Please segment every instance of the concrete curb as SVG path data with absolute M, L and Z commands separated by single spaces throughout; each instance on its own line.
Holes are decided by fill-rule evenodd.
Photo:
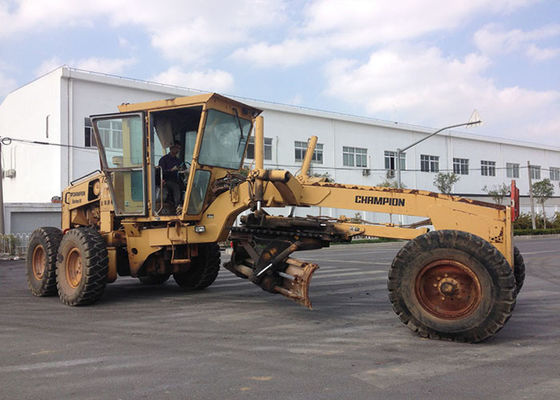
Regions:
M 560 239 L 560 234 L 547 234 L 543 235 L 524 235 L 514 236 L 514 240 L 519 240 L 538 239 Z

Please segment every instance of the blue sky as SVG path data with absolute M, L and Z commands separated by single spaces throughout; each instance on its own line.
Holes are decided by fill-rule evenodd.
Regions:
M 426 126 L 436 128 L 468 120 L 473 109 L 478 110 L 485 124 L 471 129 L 471 133 L 560 146 L 560 2 L 555 0 L 472 0 L 468 1 L 416 0 L 386 1 L 284 0 L 159 0 L 99 0 L 86 2 L 74 0 L 0 0 L 0 99 L 12 90 L 63 64 L 83 69 L 256 99 Z

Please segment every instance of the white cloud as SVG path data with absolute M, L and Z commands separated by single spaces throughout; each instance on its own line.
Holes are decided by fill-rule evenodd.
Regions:
M 162 83 L 213 92 L 225 92 L 233 89 L 234 84 L 234 80 L 232 75 L 226 71 L 218 70 L 184 72 L 180 67 L 174 66 L 167 70 L 153 77 L 151 80 Z
M 390 0 L 347 0 L 343 2 L 328 0 L 310 1 L 304 11 L 304 21 L 302 27 L 293 31 L 291 37 L 279 43 L 262 42 L 239 49 L 233 54 L 236 59 L 249 58 L 258 65 L 267 67 L 275 65 L 290 66 L 300 64 L 335 50 L 340 51 L 359 49 L 418 38 L 426 34 L 443 30 L 448 30 L 464 24 L 471 18 L 480 13 L 492 14 L 508 12 L 528 4 L 531 0 L 472 0 L 465 2 L 433 0 L 402 0 L 397 2 Z
M 5 72 L 0 69 L 0 103 L 4 97 L 5 96 L 9 93 L 16 88 L 16 80 L 8 76 Z
M 98 58 L 94 57 L 83 59 L 62 61 L 61 59 L 55 56 L 42 62 L 40 66 L 35 71 L 36 76 L 41 76 L 57 68 L 62 65 L 67 65 L 79 69 L 96 72 L 111 74 L 119 74 L 124 72 L 126 67 L 131 66 L 137 62 L 134 58 L 119 59 L 119 58 L 112 59 L 108 58 Z
M 240 62 L 250 63 L 254 65 L 265 67 L 291 67 L 302 63 L 308 60 L 325 54 L 326 50 L 318 40 L 291 40 L 289 39 L 279 44 L 271 45 L 264 42 L 260 42 L 245 48 L 240 48 L 233 53 L 232 58 Z
M 436 127 L 466 121 L 474 108 L 479 110 L 485 123 L 484 129 L 476 129 L 480 133 L 558 145 L 557 128 L 560 123 L 560 91 L 535 91 L 517 87 L 497 88 L 493 81 L 483 76 L 490 61 L 482 55 L 470 54 L 461 59 L 444 57 L 439 49 L 433 48 L 408 47 L 387 49 L 372 53 L 367 63 L 361 64 L 351 60 L 337 60 L 330 63 L 325 70 L 328 83 L 327 94 L 357 105 L 364 105 L 368 112 L 379 117 Z
M 541 48 L 533 44 L 532 44 L 527 47 L 526 54 L 530 59 L 537 61 L 543 61 L 551 59 L 560 56 L 560 48 Z
M 74 66 L 79 69 L 110 74 L 118 74 L 122 73 L 126 67 L 136 64 L 136 60 L 133 58 L 124 58 L 126 59 L 117 58 L 113 59 L 109 58 L 102 58 L 90 57 L 92 58 L 83 59 L 73 62 L 68 65 Z
M 545 60 L 557 56 L 559 52 L 557 48 L 543 48 L 537 45 L 538 42 L 548 39 L 560 36 L 560 25 L 550 25 L 529 31 L 524 31 L 516 29 L 506 31 L 499 26 L 494 24 L 490 24 L 477 31 L 474 36 L 474 41 L 476 46 L 482 53 L 490 55 L 497 55 L 506 54 L 519 51 L 524 53 L 530 58 L 537 61 Z
M 118 38 L 118 43 L 120 47 L 125 48 L 130 46 L 130 41 L 124 37 L 120 36 Z
M 227 0 L 193 0 L 186 2 L 182 0 L 167 0 L 164 4 L 150 0 L 99 0 L 87 2 L 71 0 L 52 0 L 48 2 L 41 0 L 19 0 L 11 8 L 6 4 L 0 4 L 0 37 L 25 32 L 39 32 L 55 28 L 87 24 L 95 29 L 103 29 L 104 25 L 119 26 L 138 26 L 148 32 L 152 45 L 160 50 L 167 58 L 189 64 L 203 64 L 207 56 L 229 45 L 246 42 L 250 42 L 252 29 L 283 22 L 284 1 L 275 0 L 239 0 L 234 2 Z
M 41 76 L 46 74 L 50 72 L 64 64 L 58 57 L 54 56 L 49 59 L 45 60 L 34 70 L 35 76 Z

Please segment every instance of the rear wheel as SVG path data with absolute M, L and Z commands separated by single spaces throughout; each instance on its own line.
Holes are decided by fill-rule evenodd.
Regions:
M 56 260 L 58 248 L 62 237 L 62 233 L 59 228 L 51 227 L 42 227 L 35 230 L 32 234 L 30 238 L 27 255 L 26 272 L 28 285 L 33 295 L 41 297 L 56 295 L 57 291 L 56 282 Z
M 399 251 L 392 264 L 389 276 L 389 296 L 395 311 L 403 323 L 423 337 L 436 338 L 468 342 L 479 342 L 493 335 L 501 329 L 510 316 L 515 304 L 515 281 L 509 264 L 503 256 L 494 246 L 477 236 L 461 231 L 444 230 L 427 233 L 409 242 Z
M 192 258 L 190 267 L 187 271 L 173 274 L 174 279 L 179 286 L 185 289 L 203 289 L 211 285 L 215 280 L 218 274 L 220 266 L 220 251 L 217 243 L 208 243 L 198 245 L 198 256 Z
M 516 296 L 520 291 L 524 283 L 525 275 L 525 267 L 524 260 L 520 252 L 517 247 L 514 247 L 514 273 L 516 288 L 515 292 Z
M 106 284 L 108 269 L 108 256 L 105 241 L 95 229 L 83 227 L 69 230 L 63 237 L 59 247 L 56 273 L 57 285 L 60 299 L 63 303 L 73 306 L 91 304 L 98 300 L 103 294 Z

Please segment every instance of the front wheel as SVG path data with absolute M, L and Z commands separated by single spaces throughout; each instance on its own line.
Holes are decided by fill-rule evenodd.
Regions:
M 507 261 L 497 249 L 482 238 L 462 231 L 442 230 L 427 233 L 408 242 L 399 252 L 392 263 L 388 282 L 389 296 L 395 311 L 403 323 L 423 337 L 436 338 L 467 342 L 479 342 L 493 335 L 501 329 L 511 315 L 515 304 L 515 282 L 512 270 Z
M 85 305 L 93 303 L 101 297 L 106 285 L 108 270 L 108 255 L 104 239 L 96 230 L 91 228 L 82 227 L 69 230 L 63 237 L 59 247 L 56 272 L 57 284 L 60 299 L 65 304 L 72 306 Z

